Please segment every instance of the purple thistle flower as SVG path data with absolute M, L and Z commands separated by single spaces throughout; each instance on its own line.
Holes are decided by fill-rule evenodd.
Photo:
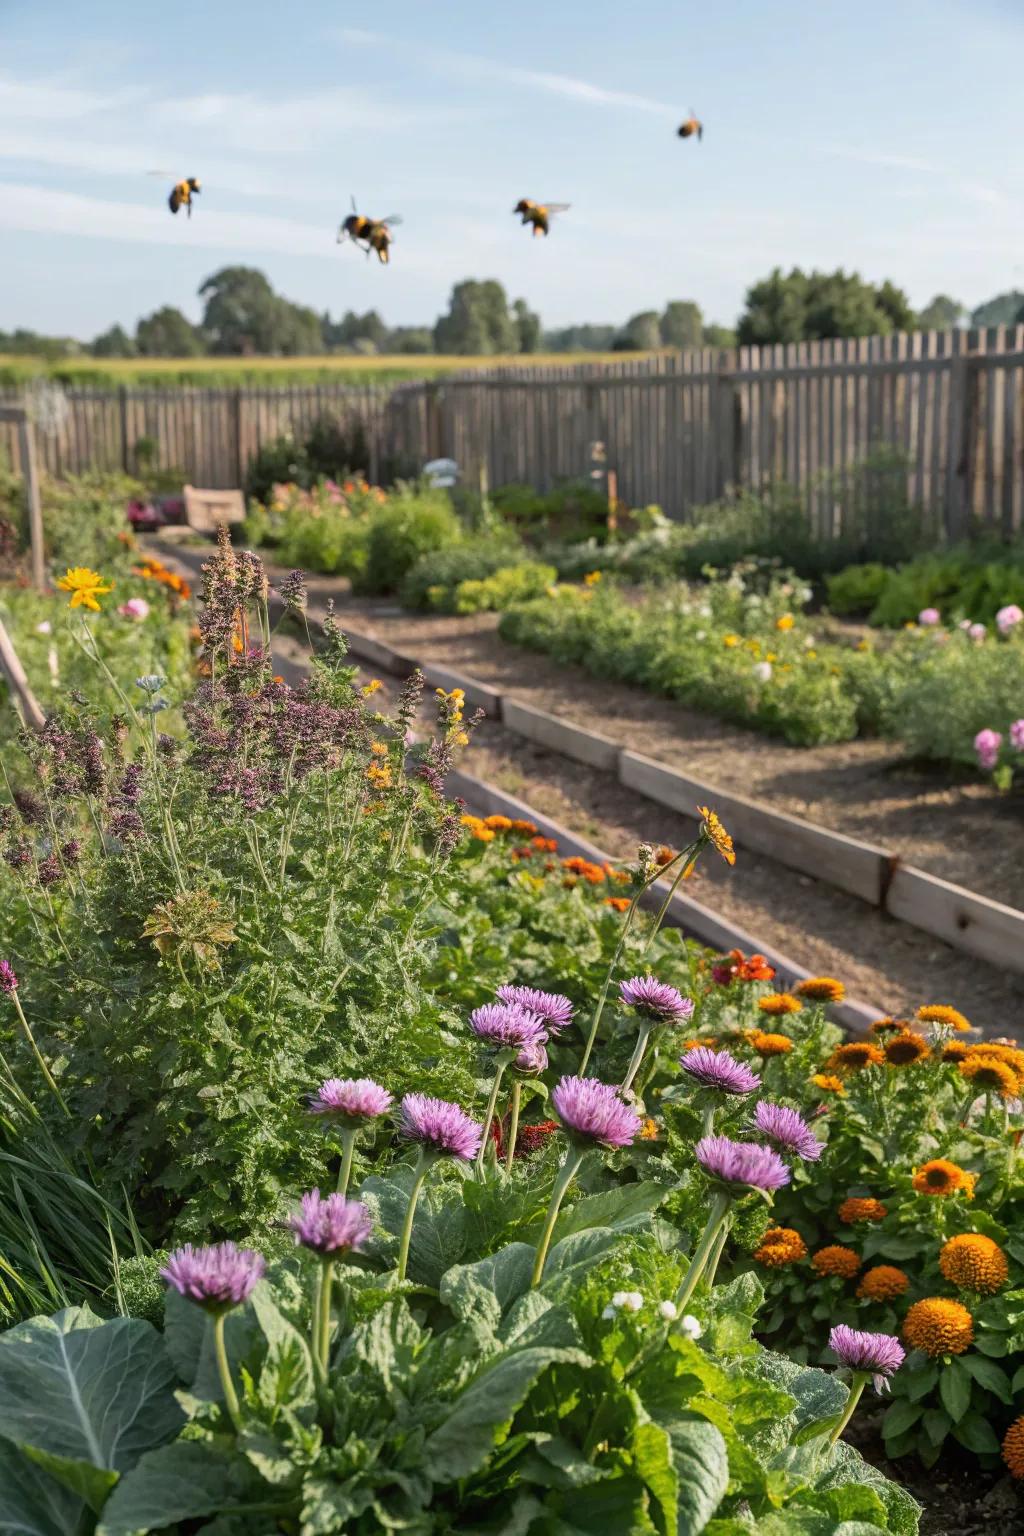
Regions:
M 552 1105 L 564 1129 L 573 1141 L 590 1146 L 599 1145 L 609 1150 L 630 1145 L 641 1128 L 641 1118 L 620 1098 L 617 1089 L 592 1078 L 564 1076 L 552 1093 Z
M 539 1041 L 533 1044 L 524 1045 L 513 1062 L 513 1066 L 516 1071 L 530 1075 L 537 1075 L 545 1071 L 548 1065 L 548 1056 L 544 1044 Z
M 702 1138 L 694 1148 L 697 1161 L 709 1176 L 726 1184 L 771 1192 L 777 1190 L 790 1182 L 790 1170 L 774 1150 L 756 1144 L 742 1143 L 721 1135 L 710 1135 Z
M 166 1264 L 160 1271 L 161 1277 L 182 1296 L 213 1312 L 225 1311 L 246 1301 L 264 1274 L 265 1262 L 262 1255 L 250 1249 L 239 1249 L 234 1242 L 223 1242 L 196 1249 L 189 1243 L 171 1253 Z
M 692 1016 L 694 1009 L 692 1000 L 682 997 L 678 990 L 649 976 L 638 976 L 619 984 L 621 1002 L 658 1022 L 681 1024 Z
M 506 984 L 498 987 L 496 995 L 499 1002 L 510 1005 L 517 1004 L 539 1017 L 551 1034 L 556 1035 L 571 1023 L 574 1007 L 570 999 L 560 994 L 551 993 L 525 986 Z
M 856 1330 L 844 1324 L 831 1328 L 828 1346 L 838 1358 L 840 1364 L 855 1371 L 872 1373 L 874 1389 L 880 1394 L 887 1389 L 889 1379 L 904 1362 L 905 1352 L 895 1335 Z
M 823 1147 L 798 1112 L 790 1108 L 761 1100 L 755 1107 L 753 1128 L 779 1151 L 792 1153 L 806 1161 L 818 1161 L 822 1155 Z
M 0 963 L 0 992 L 6 995 L 12 995 L 18 988 L 18 979 L 9 961 L 3 960 Z
M 700 1046 L 685 1054 L 680 1060 L 680 1065 L 700 1086 L 730 1095 L 741 1095 L 751 1092 L 760 1086 L 762 1080 L 745 1065 L 739 1062 L 726 1050 L 717 1051 L 707 1046 Z
M 64 870 L 57 855 L 51 854 L 38 862 L 36 869 L 37 878 L 41 887 L 47 889 L 59 883 L 64 878 Z
M 333 1193 L 322 1199 L 318 1188 L 301 1196 L 301 1210 L 289 1219 L 288 1224 L 295 1235 L 296 1242 L 326 1257 L 332 1258 L 338 1254 L 360 1249 L 369 1237 L 372 1225 L 369 1211 L 361 1202 L 347 1199 L 339 1193 Z
M 474 1010 L 470 1017 L 470 1025 L 475 1034 L 488 1045 L 497 1050 L 516 1049 L 543 1044 L 547 1036 L 542 1020 L 535 1014 L 515 1004 L 509 1005 L 500 1002 L 485 1005 Z
M 482 1126 L 474 1120 L 458 1105 L 438 1098 L 416 1093 L 404 1095 L 399 1112 L 399 1134 L 408 1140 L 418 1142 L 426 1154 L 436 1156 L 452 1156 L 468 1162 L 474 1159 L 480 1148 L 483 1133 Z
M 371 1079 L 342 1079 L 332 1078 L 324 1081 L 316 1092 L 310 1096 L 307 1105 L 309 1113 L 330 1118 L 350 1128 L 358 1128 L 386 1112 L 392 1105 L 392 1094 Z

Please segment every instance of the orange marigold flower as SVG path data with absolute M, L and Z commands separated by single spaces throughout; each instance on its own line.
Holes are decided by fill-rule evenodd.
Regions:
M 890 1016 L 886 1016 L 870 1024 L 870 1032 L 875 1035 L 886 1035 L 901 1032 L 908 1028 L 907 1021 L 896 1019 Z
M 863 1221 L 882 1221 L 887 1213 L 887 1207 L 880 1201 L 872 1197 L 849 1197 L 840 1204 L 837 1215 L 840 1221 L 845 1224 L 852 1224 Z
M 994 1092 L 1003 1098 L 1015 1098 L 1020 1085 L 1018 1076 L 1006 1062 L 996 1057 L 979 1055 L 970 1051 L 958 1065 L 958 1070 L 961 1076 L 979 1091 Z
M 846 1089 L 840 1077 L 833 1075 L 821 1073 L 814 1075 L 811 1080 L 814 1085 L 822 1091 L 835 1094 L 839 1096 L 845 1096 Z
M 623 897 L 609 897 L 604 899 L 604 904 L 609 906 L 619 913 L 623 913 L 628 910 L 631 904 L 630 899 Z
M 535 836 L 538 830 L 536 824 L 529 820 L 521 819 L 514 819 L 512 822 L 512 828 L 519 833 L 526 836 Z
M 390 765 L 373 762 L 367 767 L 365 776 L 371 785 L 378 789 L 386 789 L 392 787 L 392 777 Z
M 776 619 L 775 624 L 776 629 L 783 632 L 790 630 L 794 627 L 795 620 L 792 614 L 785 613 Z
M 908 1030 L 900 1033 L 887 1040 L 883 1050 L 887 1062 L 893 1067 L 903 1067 L 915 1064 L 927 1058 L 930 1054 L 930 1047 L 920 1035 Z
M 659 1132 L 656 1121 L 651 1117 L 646 1117 L 643 1121 L 639 1134 L 640 1140 L 652 1140 L 657 1139 Z
M 701 819 L 700 831 L 703 840 L 711 844 L 729 866 L 735 865 L 736 859 L 733 842 L 731 837 L 715 812 L 706 806 L 697 806 Z
M 951 1040 L 944 1045 L 941 1058 L 945 1061 L 959 1062 L 967 1055 L 971 1048 L 968 1043 L 956 1040 Z
M 494 831 L 507 831 L 511 829 L 513 824 L 510 818 L 500 814 L 493 814 L 484 818 L 484 825 Z
M 1017 1479 L 1024 1478 L 1024 1414 L 1013 1422 L 1008 1429 L 1002 1443 L 1002 1458 L 1013 1477 Z
M 739 979 L 747 981 L 771 981 L 775 975 L 775 968 L 769 965 L 765 956 L 756 952 L 746 959 L 741 959 L 738 969 Z
M 837 1046 L 827 1064 L 836 1069 L 851 1071 L 859 1071 L 871 1066 L 884 1064 L 885 1058 L 883 1051 L 874 1043 L 863 1041 L 854 1041 Z
M 955 1236 L 947 1241 L 940 1250 L 939 1267 L 943 1277 L 959 1288 L 989 1294 L 996 1292 L 1007 1282 L 1009 1270 L 1006 1255 L 995 1241 L 983 1234 L 969 1233 Z
M 802 1236 L 794 1229 L 779 1227 L 769 1227 L 764 1233 L 760 1245 L 753 1255 L 754 1259 L 767 1267 L 779 1268 L 806 1258 L 807 1249 Z
M 913 1304 L 907 1312 L 902 1329 L 902 1338 L 912 1347 L 932 1357 L 961 1354 L 969 1348 L 974 1338 L 973 1322 L 970 1312 L 959 1302 L 943 1298 L 925 1298 Z
M 917 1009 L 916 1016 L 920 1021 L 950 1026 L 957 1031 L 962 1032 L 969 1030 L 971 1026 L 969 1020 L 956 1009 L 948 1005 L 924 1005 Z
M 656 850 L 654 855 L 655 861 L 659 866 L 663 867 L 671 862 L 676 856 L 675 852 L 666 845 L 661 845 Z
M 754 1029 L 749 1032 L 747 1037 L 753 1049 L 763 1056 L 767 1056 L 787 1054 L 793 1050 L 793 1042 L 783 1035 Z
M 829 1003 L 841 1002 L 845 997 L 845 984 L 836 978 L 824 976 L 806 978 L 793 988 L 798 995 L 814 1000 Z
M 850 1279 L 855 1275 L 860 1267 L 860 1259 L 855 1251 L 842 1245 L 829 1245 L 817 1251 L 812 1258 L 812 1265 L 819 1275 Z
M 531 839 L 531 845 L 541 851 L 550 852 L 557 852 L 557 844 L 556 840 L 542 836 L 537 836 Z
M 758 999 L 758 1007 L 761 1012 L 773 1017 L 791 1014 L 801 1011 L 802 1005 L 798 998 L 786 992 L 768 994 Z
M 925 1162 L 913 1175 L 913 1188 L 918 1192 L 933 1196 L 946 1196 L 962 1191 L 973 1193 L 974 1177 L 951 1161 L 939 1158 Z
M 885 1302 L 895 1300 L 906 1292 L 909 1286 L 909 1279 L 905 1272 L 897 1267 L 888 1265 L 878 1265 L 865 1272 L 857 1288 L 856 1294 L 859 1298 Z

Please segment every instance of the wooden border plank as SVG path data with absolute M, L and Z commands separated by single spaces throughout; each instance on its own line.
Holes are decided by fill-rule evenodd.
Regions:
M 617 773 L 621 748 L 619 743 L 603 735 L 572 724 L 544 711 L 539 710 L 514 698 L 503 696 L 501 701 L 502 719 L 507 728 L 533 742 L 591 767 Z
M 959 950 L 968 952 L 1013 972 L 1024 973 L 1024 913 L 969 891 L 908 865 L 900 865 L 894 871 L 885 900 L 885 909 L 893 917 L 931 934 Z

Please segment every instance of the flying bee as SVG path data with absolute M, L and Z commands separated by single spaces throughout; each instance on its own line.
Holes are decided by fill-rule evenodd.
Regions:
M 379 260 L 383 265 L 389 262 L 389 249 L 393 239 L 390 227 L 402 223 L 401 216 L 390 215 L 383 219 L 372 219 L 357 212 L 354 198 L 352 198 L 352 213 L 342 222 L 337 235 L 337 244 L 350 240 L 363 248 L 368 256 L 371 250 L 376 251 Z
M 521 215 L 521 224 L 531 224 L 533 236 L 548 236 L 550 225 L 550 220 L 553 215 L 567 210 L 571 204 L 551 202 L 543 204 L 525 198 L 520 200 L 512 211 Z
M 189 177 L 178 182 L 174 185 L 168 197 L 168 205 L 172 214 L 177 214 L 181 206 L 186 206 L 188 218 L 191 217 L 193 196 L 201 192 L 201 183 L 197 177 Z
M 685 139 L 695 135 L 700 141 L 703 136 L 703 125 L 691 109 L 690 115 L 687 120 L 682 123 L 678 130 L 678 136 Z

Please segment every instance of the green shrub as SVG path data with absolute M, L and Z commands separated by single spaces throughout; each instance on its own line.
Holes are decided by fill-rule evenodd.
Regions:
M 400 598 L 405 607 L 415 610 L 433 608 L 449 612 L 454 590 L 462 581 L 480 581 L 526 557 L 526 552 L 507 530 L 503 535 L 467 538 L 420 556 L 405 574 L 400 590 Z
M 534 562 L 524 562 L 513 566 L 502 568 L 484 580 L 463 580 L 454 591 L 454 611 L 459 614 L 468 614 L 485 611 L 504 611 L 514 604 L 538 597 L 557 580 L 557 573 L 554 567 Z
M 870 563 L 861 565 L 852 565 L 837 573 L 827 576 L 826 581 L 827 598 L 830 609 L 838 615 L 859 614 L 868 614 L 878 601 L 892 573 L 888 568 L 878 563 Z
M 422 555 L 459 543 L 463 531 L 445 491 L 401 486 L 384 505 L 367 519 L 365 565 L 353 575 L 354 588 L 361 593 L 382 594 L 397 592 L 409 570 Z

